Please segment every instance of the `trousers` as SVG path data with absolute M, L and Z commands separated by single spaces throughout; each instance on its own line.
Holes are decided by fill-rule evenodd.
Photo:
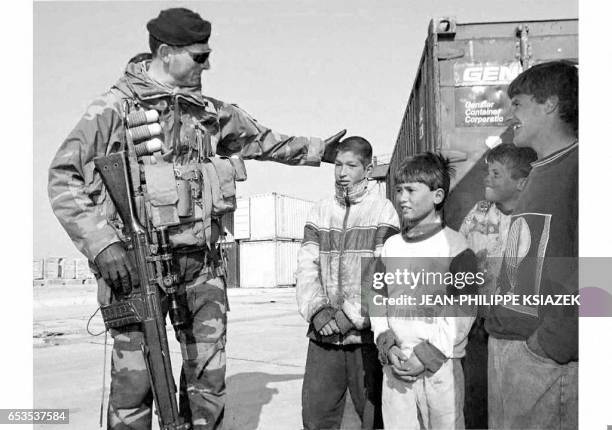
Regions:
M 179 293 L 184 295 L 192 322 L 190 326 L 175 333 L 181 347 L 182 363 L 179 388 L 179 412 L 186 422 L 191 422 L 193 430 L 204 430 L 221 428 L 223 419 L 225 403 L 226 344 L 227 306 L 224 278 L 212 277 L 207 270 L 197 275 L 194 279 L 179 286 Z M 108 429 L 117 430 L 147 430 L 151 429 L 153 396 L 141 347 L 144 335 L 135 327 L 127 327 L 110 331 L 114 341 L 111 363 L 111 384 L 107 417 Z
M 347 345 L 335 345 L 322 343 L 310 340 L 307 355 L 307 359 L 302 392 L 302 413 L 303 425 L 306 430 L 340 429 L 346 400 L 346 392 L 348 388 L 356 411 L 361 420 L 363 429 L 382 429 L 382 417 L 380 404 L 381 398 L 382 372 L 377 356 L 377 350 L 375 344 Z
M 539 429 L 574 430 L 578 428 L 578 362 L 560 364 L 551 359 L 539 356 L 529 349 L 525 341 L 519 340 L 506 340 L 489 337 L 489 405 L 489 429 Z
M 427 373 L 413 382 L 406 382 L 394 376 L 390 366 L 384 366 L 382 406 L 384 425 L 385 430 L 465 430 L 463 411 L 464 380 L 460 359 L 452 358 L 446 361 L 436 373 Z
M 465 402 L 464 407 L 465 425 L 467 429 L 488 429 L 487 402 L 487 374 L 488 346 L 487 344 L 489 336 L 484 327 L 484 318 L 477 318 L 469 333 L 465 354 L 461 361 L 463 367 L 465 384 Z

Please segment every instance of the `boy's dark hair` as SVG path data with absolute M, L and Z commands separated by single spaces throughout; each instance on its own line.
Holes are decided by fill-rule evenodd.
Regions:
M 353 152 L 361 161 L 364 166 L 366 166 L 372 162 L 372 147 L 370 143 L 364 138 L 359 136 L 350 136 L 341 141 L 338 145 L 336 152 L 336 156 L 341 152 Z
M 519 74 L 510 84 L 507 91 L 510 98 L 520 94 L 532 95 L 538 103 L 544 103 L 546 99 L 552 96 L 557 96 L 559 100 L 559 115 L 561 119 L 571 126 L 576 135 L 578 134 L 578 71 L 575 65 L 566 61 L 554 61 L 535 65 Z
M 435 206 L 437 211 L 442 209 L 449 193 L 451 177 L 454 176 L 455 170 L 450 164 L 449 159 L 437 153 L 425 152 L 407 158 L 403 160 L 394 176 L 396 184 L 415 182 L 424 183 L 431 191 L 441 188 L 444 192 L 444 200 Z
M 513 144 L 507 143 L 502 143 L 489 150 L 485 158 L 486 163 L 498 162 L 506 167 L 510 172 L 511 178 L 515 180 L 527 177 L 532 169 L 531 164 L 537 160 L 537 153 L 532 147 L 519 147 Z
M 153 58 L 157 57 L 157 51 L 159 47 L 163 42 L 153 36 L 154 35 L 149 34 L 149 46 Z

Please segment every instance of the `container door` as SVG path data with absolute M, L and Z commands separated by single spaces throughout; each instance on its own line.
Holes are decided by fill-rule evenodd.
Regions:
M 263 240 L 274 239 L 277 237 L 276 216 L 276 196 L 273 192 L 269 194 L 254 195 L 250 197 L 250 240 Z
M 520 72 L 537 63 L 560 59 L 576 60 L 578 55 L 577 20 L 563 20 L 558 21 L 491 23 L 457 25 L 454 34 L 438 34 L 437 56 L 439 69 L 440 143 L 438 150 L 455 160 L 456 173 L 451 185 L 451 192 L 445 208 L 445 220 L 451 228 L 458 229 L 468 211 L 480 200 L 484 199 L 484 179 L 486 175 L 486 165 L 484 158 L 486 151 L 500 143 L 512 143 L 513 137 L 512 131 L 508 126 L 510 119 L 510 101 L 506 94 L 507 86 Z
M 297 258 L 298 252 L 301 246 L 301 243 L 296 241 L 277 241 L 276 269 L 277 277 L 277 286 L 291 286 L 296 284 Z
M 235 240 L 245 240 L 250 238 L 250 203 L 249 198 L 237 198 L 237 207 L 233 217 L 234 231 L 233 231 Z
M 276 269 L 275 264 L 276 252 L 275 241 L 257 241 L 255 242 L 241 242 L 239 251 L 241 259 L 240 263 L 240 288 L 268 288 L 276 286 Z

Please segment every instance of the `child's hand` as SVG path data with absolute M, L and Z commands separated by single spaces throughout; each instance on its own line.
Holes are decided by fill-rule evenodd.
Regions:
M 337 333 L 340 333 L 340 330 L 335 320 L 331 319 L 328 323 L 319 330 L 319 333 L 323 336 L 330 336 Z
M 413 352 L 410 357 L 402 362 L 403 366 L 403 370 L 407 371 L 409 376 L 417 376 L 424 372 L 425 368 L 423 364 L 419 359 Z
M 411 375 L 410 372 L 404 369 L 404 363 L 410 359 L 400 350 L 398 346 L 394 345 L 390 349 L 388 353 L 388 359 L 391 366 L 392 373 L 399 379 L 405 382 L 412 382 L 416 381 L 417 377 L 415 375 Z

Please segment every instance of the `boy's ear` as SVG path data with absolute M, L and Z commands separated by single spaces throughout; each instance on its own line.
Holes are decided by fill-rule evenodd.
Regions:
M 444 200 L 445 194 L 444 190 L 441 188 L 437 188 L 439 189 L 434 190 L 434 203 L 437 205 L 441 203 Z
M 559 104 L 559 100 L 558 96 L 554 95 L 553 95 L 549 97 L 548 97 L 544 103 L 545 111 L 548 115 L 556 110 L 557 110 Z
M 527 183 L 527 177 L 523 177 L 525 178 L 519 178 L 517 184 L 517 188 L 519 192 L 522 192 L 524 189 Z
M 370 177 L 371 174 L 373 169 L 373 163 L 371 162 L 365 166 L 365 171 L 366 177 Z
M 169 56 L 171 52 L 171 50 L 170 46 L 165 44 L 161 44 L 158 48 L 157 55 L 157 57 L 161 59 L 166 64 L 169 60 Z

